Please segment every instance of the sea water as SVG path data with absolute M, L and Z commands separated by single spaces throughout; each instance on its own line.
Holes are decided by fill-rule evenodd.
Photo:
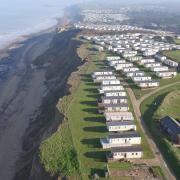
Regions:
M 64 7 L 71 4 L 76 3 L 79 1 L 77 0 L 66 0 L 68 1 L 62 0 L 0 0 L 0 49 L 8 45 L 14 41 L 18 38 L 23 35 L 27 35 L 32 33 L 47 29 L 56 25 L 58 17 L 62 16 Z

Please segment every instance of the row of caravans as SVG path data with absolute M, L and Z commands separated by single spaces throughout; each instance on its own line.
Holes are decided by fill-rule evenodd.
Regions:
M 103 113 L 105 118 L 106 122 L 107 131 L 109 131 L 109 135 L 107 137 L 99 139 L 103 149 L 110 149 L 111 153 L 107 155 L 109 161 L 113 160 L 113 161 L 117 160 L 126 159 L 136 158 L 140 158 L 144 155 L 140 146 L 141 142 L 141 138 L 136 131 L 136 126 L 133 115 L 129 110 L 128 100 L 126 92 L 122 84 L 115 74 L 114 70 L 109 69 L 105 69 L 105 70 L 93 72 L 92 77 L 94 82 L 100 84 L 98 90 L 101 95 L 101 97 L 98 101 L 99 113 Z M 107 57 L 110 58 L 112 57 Z
M 144 71 L 140 71 L 138 67 L 134 66 L 133 62 L 127 61 L 129 60 L 122 59 L 118 56 L 114 56 L 116 57 L 114 58 L 119 60 L 113 60 L 113 58 L 107 58 L 108 64 L 113 67 L 114 67 L 115 70 L 120 71 L 127 77 L 132 79 L 135 84 L 141 88 L 152 88 L 157 87 L 159 86 L 159 82 L 154 80 L 152 80 L 151 76 L 146 75 Z

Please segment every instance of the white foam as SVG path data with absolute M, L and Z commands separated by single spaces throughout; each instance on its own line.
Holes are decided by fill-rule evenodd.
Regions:
M 45 30 L 54 26 L 57 24 L 57 20 L 55 19 L 46 19 L 46 20 L 38 24 L 33 27 L 30 27 L 22 30 L 14 31 L 6 33 L 0 34 L 0 50 L 8 46 L 12 43 L 16 41 L 19 41 L 24 38 L 20 38 L 23 36 L 29 35 L 33 33 L 37 33 L 43 30 Z

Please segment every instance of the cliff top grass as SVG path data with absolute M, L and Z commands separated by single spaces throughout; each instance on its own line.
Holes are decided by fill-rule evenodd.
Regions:
M 77 151 L 78 157 L 80 164 L 80 170 L 83 179 L 88 179 L 92 175 L 97 172 L 102 178 L 104 174 L 104 170 L 107 164 L 106 157 L 106 152 L 108 151 L 103 150 L 100 144 L 100 138 L 105 137 L 108 133 L 106 128 L 105 121 L 104 117 L 100 114 L 98 112 L 97 100 L 100 96 L 97 90 L 98 86 L 94 84 L 91 77 L 91 73 L 96 70 L 104 68 L 104 59 L 107 54 L 106 52 L 98 52 L 89 47 L 88 48 L 91 55 L 89 61 L 89 65 L 86 72 L 83 74 L 81 74 L 81 82 L 79 87 L 74 96 L 73 100 L 69 106 L 67 113 L 67 116 L 69 123 L 75 148 Z M 142 140 L 143 142 L 142 147 L 146 158 L 152 158 L 153 156 L 152 152 L 139 126 L 138 127 L 138 131 L 142 136 Z M 125 170 L 126 168 L 123 163 L 119 163 L 119 166 L 123 166 Z
M 60 127 L 56 133 L 55 133 L 49 138 L 42 143 L 40 147 L 40 160 L 42 164 L 43 164 L 46 171 L 49 172 L 52 176 L 56 176 L 61 174 L 61 176 L 76 177 L 78 177 L 78 174 L 79 164 L 78 164 L 76 152 L 73 145 L 70 131 L 67 120 L 65 120 Z
M 90 179 L 92 175 L 96 173 L 103 179 L 107 163 L 106 158 L 106 151 L 101 148 L 100 141 L 100 137 L 105 137 L 108 133 L 105 122 L 105 118 L 100 114 L 98 112 L 97 100 L 100 96 L 97 90 L 98 86 L 94 84 L 91 77 L 91 73 L 96 70 L 101 69 L 105 66 L 103 61 L 108 52 L 101 52 L 95 51 L 89 43 L 84 42 L 78 50 L 78 55 L 84 59 L 88 59 L 86 63 L 75 73 L 73 73 L 69 81 L 71 88 L 71 94 L 65 97 L 59 102 L 58 107 L 61 113 L 65 114 L 67 121 L 64 121 L 59 130 L 52 136 L 48 139 L 44 141 L 40 149 L 40 156 L 42 164 L 44 164 L 46 170 L 52 174 L 52 175 L 56 174 L 60 176 L 68 174 L 72 178 L 77 178 L 79 174 L 79 179 L 84 179 L 82 180 Z M 142 147 L 145 148 L 146 153 L 144 154 L 149 155 L 149 147 L 146 141 L 143 140 L 143 144 Z M 67 151 L 68 153 L 64 155 L 63 153 L 68 147 L 72 151 Z M 126 165 L 119 163 L 125 170 L 127 167 Z M 74 158 L 72 159 L 72 163 L 70 163 L 71 157 L 74 152 Z M 72 166 L 75 162 L 78 165 L 73 168 Z M 64 163 L 65 159 L 67 159 L 68 164 Z M 70 173 L 67 168 L 67 167 L 70 167 Z M 141 134 L 141 132 L 138 126 L 138 130 Z M 63 150 L 61 146 L 65 148 Z

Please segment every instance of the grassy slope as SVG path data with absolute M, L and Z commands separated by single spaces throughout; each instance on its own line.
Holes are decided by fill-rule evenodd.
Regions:
M 180 109 L 179 111 L 180 105 L 180 90 L 177 90 L 172 92 L 167 95 L 166 96 L 163 101 L 161 105 L 159 106 L 157 111 L 156 112 L 157 117 L 160 119 L 165 116 L 168 115 L 176 119 L 179 119 L 180 117 Z
M 89 65 L 86 73 L 82 75 L 82 81 L 79 87 L 77 92 L 75 93 L 74 98 L 72 102 L 69 107 L 69 110 L 67 114 L 73 138 L 74 145 L 78 152 L 78 156 L 80 163 L 80 170 L 82 174 L 83 179 L 87 179 L 89 174 L 93 174 L 95 171 L 102 175 L 103 170 L 106 165 L 106 158 L 105 153 L 102 152 L 102 147 L 101 149 L 100 144 L 99 137 L 105 137 L 107 133 L 106 127 L 105 125 L 103 116 L 98 114 L 98 109 L 96 103 L 98 95 L 99 97 L 97 90 L 97 86 L 93 83 L 91 78 L 90 73 L 99 68 L 103 66 L 99 61 L 100 54 L 98 52 L 96 55 L 92 55 L 91 58 L 92 62 Z M 103 60 L 105 54 L 101 54 Z
M 40 151 L 40 158 L 41 162 L 44 166 L 45 170 L 51 174 L 53 176 L 59 175 L 63 176 L 76 177 L 78 180 L 78 164 L 76 152 L 73 145 L 72 140 L 71 134 L 68 126 L 68 122 L 64 121 L 56 133 L 55 133 L 48 139 L 41 144 Z
M 163 101 L 164 97 L 170 92 L 174 90 L 180 89 L 180 85 L 176 85 L 165 89 L 146 99 L 141 105 L 141 110 L 143 117 L 144 120 L 147 126 L 155 141 L 159 147 L 164 156 L 175 173 L 178 179 L 179 178 L 180 180 L 180 170 L 179 172 L 180 166 L 180 161 L 177 155 L 176 151 L 164 136 L 159 130 L 159 128 L 156 123 L 155 120 L 155 114 L 158 106 L 159 107 Z
M 180 50 L 174 50 L 172 51 L 164 51 L 163 54 L 168 57 L 178 62 L 180 62 Z
M 175 43 L 178 45 L 180 45 L 180 39 L 174 39 Z

